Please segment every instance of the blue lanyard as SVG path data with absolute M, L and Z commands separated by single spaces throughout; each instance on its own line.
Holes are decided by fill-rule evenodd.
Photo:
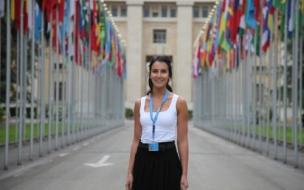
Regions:
M 158 116 L 159 113 L 163 105 L 167 100 L 169 95 L 168 90 L 166 90 L 164 96 L 162 97 L 162 101 L 160 106 L 157 110 L 155 115 L 153 119 L 153 99 L 151 95 L 150 98 L 149 105 L 150 117 L 153 124 L 152 133 L 153 140 L 154 140 L 155 134 L 155 124 L 157 120 Z

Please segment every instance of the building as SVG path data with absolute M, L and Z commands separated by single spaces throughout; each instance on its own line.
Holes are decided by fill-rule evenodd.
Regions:
M 152 55 L 167 55 L 172 58 L 173 76 L 172 85 L 174 92 L 186 98 L 189 108 L 192 109 L 192 72 L 191 67 L 193 48 L 193 43 L 195 39 L 202 27 L 214 5 L 215 0 L 164 0 L 160 1 L 150 0 L 104 0 L 123 38 L 126 42 L 127 52 L 127 79 L 124 86 L 126 107 L 133 108 L 134 101 L 138 98 L 144 95 L 147 91 L 147 80 L 148 76 L 147 69 L 147 64 Z

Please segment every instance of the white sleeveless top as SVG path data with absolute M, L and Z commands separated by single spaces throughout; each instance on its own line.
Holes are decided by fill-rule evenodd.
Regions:
M 155 137 L 153 142 L 152 132 L 153 124 L 150 117 L 150 112 L 145 112 L 144 108 L 146 100 L 146 96 L 145 96 L 141 98 L 140 111 L 140 123 L 142 127 L 141 142 L 143 143 L 164 142 L 172 141 L 176 140 L 177 119 L 177 115 L 176 104 L 178 97 L 179 96 L 175 94 L 174 93 L 169 107 L 167 110 L 159 112 L 159 114 L 157 120 L 155 124 Z M 153 116 L 155 116 L 156 112 L 153 112 Z

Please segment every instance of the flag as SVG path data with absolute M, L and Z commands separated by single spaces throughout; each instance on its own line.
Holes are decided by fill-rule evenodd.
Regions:
M 294 27 L 293 18 L 294 4 L 294 0 L 288 0 L 287 3 L 287 26 L 288 38 L 292 38 Z
M 230 24 L 230 33 L 231 31 L 230 38 L 231 41 L 234 45 L 236 42 L 237 35 L 238 29 L 238 28 L 240 21 L 240 15 L 238 13 L 239 4 L 239 0 L 234 0 L 232 15 L 231 16 L 229 26 Z
M 280 29 L 281 41 L 285 40 L 284 39 L 285 27 L 285 18 L 286 14 L 285 16 L 286 8 L 286 1 L 282 2 L 281 2 L 280 6 L 280 10 L 279 8 L 281 16 L 280 21 Z
M 11 20 L 14 21 L 16 17 L 15 16 L 15 0 L 11 0 L 11 12 L 10 10 L 11 14 Z
M 245 19 L 246 25 L 250 28 L 255 29 L 256 27 L 256 21 L 255 17 L 256 15 L 256 11 L 253 0 L 248 0 L 247 3 L 246 10 Z
M 270 8 L 271 8 L 272 4 L 268 3 L 270 2 L 265 1 L 263 7 L 263 25 L 262 29 L 263 27 L 262 44 L 262 49 L 265 53 L 266 52 L 270 44 L 270 29 L 268 24 Z
M 42 22 L 42 13 L 36 1 L 35 4 L 35 10 L 34 8 L 35 14 L 35 29 L 34 27 L 35 33 L 35 40 L 38 41 L 41 39 Z
M 74 58 L 76 64 L 80 64 L 79 55 L 78 57 L 79 47 L 79 30 L 80 20 L 79 22 L 80 18 L 80 5 L 79 1 L 76 1 L 75 4 L 75 16 L 74 20 L 75 26 L 74 45 L 74 51 L 75 49 Z
M 256 51 L 256 55 L 259 56 L 260 56 L 260 23 L 259 25 L 258 23 L 257 28 L 255 32 L 255 37 Z M 263 34 L 263 40 L 264 38 L 264 32 Z M 263 42 L 262 43 L 263 45 Z
M 4 17 L 5 11 L 4 13 L 5 7 L 5 0 L 0 0 L 0 18 L 3 17 Z
M 193 71 L 193 76 L 194 78 L 198 77 L 198 71 L 200 59 L 200 43 L 199 41 L 196 47 L 195 53 L 193 61 L 193 69 L 192 67 Z
M 23 6 L 22 8 L 21 6 L 21 0 L 15 0 L 12 2 L 12 6 L 14 6 L 14 10 L 12 14 L 12 20 L 14 20 L 16 25 L 17 30 L 20 30 L 21 28 L 21 7 L 23 12 L 23 29 L 25 33 L 28 32 L 28 19 L 27 6 L 27 2 L 28 0 L 23 1 Z

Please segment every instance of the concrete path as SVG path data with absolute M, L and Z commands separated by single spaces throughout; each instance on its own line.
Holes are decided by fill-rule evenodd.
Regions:
M 116 129 L 106 132 L 91 139 L 66 148 L 40 159 L 22 166 L 11 171 L 1 173 L 0 178 L 0 190 L 7 190 L 98 190 L 123 190 L 127 168 L 130 147 L 133 131 L 132 121 L 127 121 L 124 127 Z M 189 190 L 303 190 L 304 184 L 304 172 L 245 149 L 207 133 L 190 125 L 189 128 L 190 146 L 189 181 L 190 185 Z

